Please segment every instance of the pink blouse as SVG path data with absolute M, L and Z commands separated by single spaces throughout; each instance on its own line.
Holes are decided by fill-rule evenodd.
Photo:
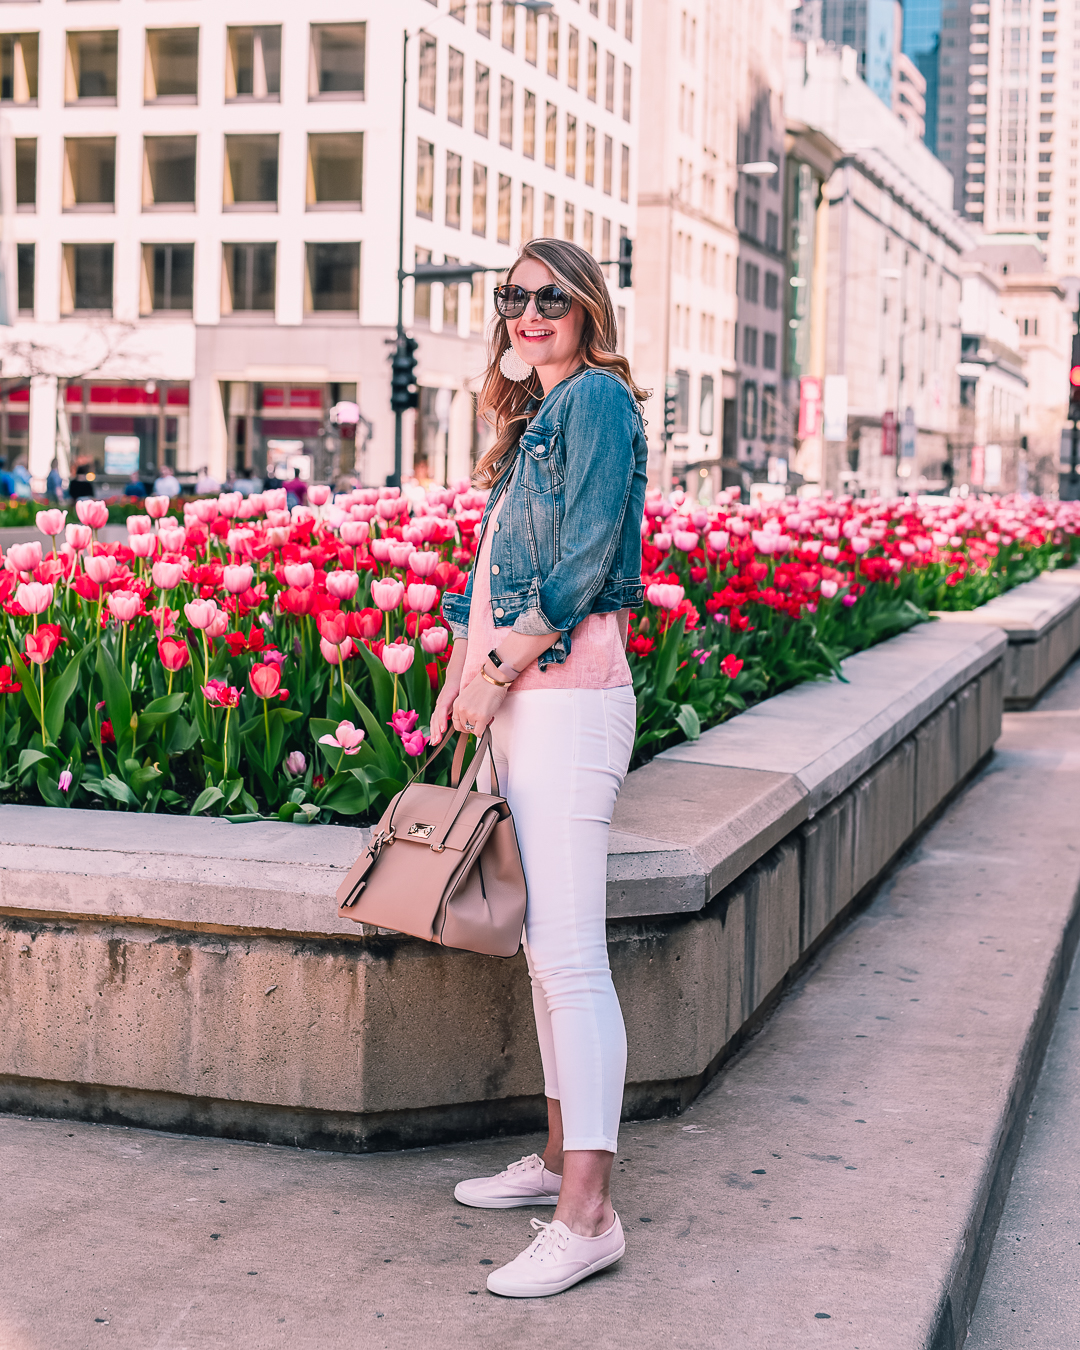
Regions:
M 564 663 L 549 665 L 543 674 L 535 661 L 515 678 L 510 691 L 534 689 L 578 688 L 604 689 L 630 685 L 632 680 L 615 612 L 588 615 L 572 631 L 572 649 Z M 475 562 L 469 617 L 468 648 L 462 675 L 462 689 L 477 676 L 488 653 L 512 627 L 496 627 L 492 618 L 490 598 L 490 555 L 494 527 L 502 508 L 501 499 L 487 524 Z

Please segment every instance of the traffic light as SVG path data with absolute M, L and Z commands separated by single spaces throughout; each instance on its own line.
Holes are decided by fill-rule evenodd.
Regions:
M 669 381 L 665 387 L 664 410 L 664 440 L 669 442 L 672 438 L 676 427 L 678 393 L 676 384 Z
M 1068 421 L 1080 421 L 1080 333 L 1072 335 L 1072 349 L 1069 376 L 1069 396 Z
M 391 409 L 396 414 L 418 406 L 418 392 L 412 387 L 415 383 L 416 358 L 414 354 L 419 344 L 415 338 L 402 335 L 397 340 L 391 359 L 392 370 L 391 387 Z
M 621 236 L 619 242 L 618 275 L 618 288 L 630 288 L 632 284 L 632 264 L 633 242 L 628 236 Z

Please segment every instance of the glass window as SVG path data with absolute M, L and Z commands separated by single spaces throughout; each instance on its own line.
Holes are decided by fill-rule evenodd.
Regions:
M 565 161 L 565 172 L 567 177 L 574 178 L 576 174 L 577 128 L 577 121 L 575 117 L 567 115 L 566 122 Z
M 474 164 L 473 174 L 472 225 L 473 234 L 482 237 L 486 235 L 487 221 L 487 168 L 478 164 Z
M 449 51 L 448 66 L 448 92 L 447 115 L 448 120 L 457 125 L 463 125 L 464 85 L 465 58 L 463 52 L 451 47 Z
M 706 437 L 711 437 L 714 433 L 715 400 L 714 395 L 714 378 L 710 375 L 702 375 L 700 386 L 699 415 L 699 434 Z
M 460 228 L 461 224 L 462 160 L 460 155 L 448 151 L 446 159 L 446 178 L 445 223 L 448 227 Z
M 534 237 L 534 190 L 532 186 L 523 184 L 521 194 L 521 219 L 520 242 L 522 246 Z
M 535 158 L 536 120 L 536 95 L 526 90 L 524 102 L 523 141 L 522 153 L 526 157 Z
M 777 337 L 775 333 L 767 332 L 762 335 L 762 364 L 765 369 L 772 370 L 777 369 Z
M 16 104 L 36 104 L 38 93 L 38 52 L 39 42 L 37 33 L 11 33 L 0 35 L 0 102 L 12 102 Z
M 548 75 L 557 79 L 559 68 L 559 25 L 557 15 L 549 13 L 548 20 L 547 71 Z
M 525 25 L 525 60 L 536 67 L 538 59 L 538 21 L 537 14 L 532 11 L 527 11 Z
M 309 97 L 313 99 L 363 99 L 365 91 L 366 23 L 312 24 L 311 29 L 311 63 L 309 79 Z
M 255 27 L 228 27 L 227 32 L 226 63 L 226 97 L 227 101 L 244 100 L 278 101 L 280 96 L 281 44 L 281 26 L 259 26 Z
M 443 328 L 453 331 L 457 329 L 459 321 L 459 284 L 454 283 L 444 285 L 443 292 Z M 461 262 L 459 258 L 444 254 L 444 262 L 449 264 Z
M 608 0 L 607 11 L 607 23 L 610 28 L 615 29 L 617 25 L 616 14 L 617 4 L 617 0 Z
M 223 283 L 222 310 L 224 314 L 243 311 L 273 311 L 275 307 L 276 269 L 276 243 L 234 243 L 223 245 Z
M 611 220 L 602 217 L 601 230 L 601 245 L 600 252 L 602 258 L 611 258 Z
M 434 112 L 436 101 L 436 71 L 437 49 L 436 39 L 426 34 L 421 34 L 419 44 L 418 77 L 418 103 L 421 108 Z
M 35 286 L 35 245 L 31 243 L 19 243 L 17 247 L 17 304 L 19 314 L 32 317 L 34 312 Z
M 779 291 L 779 275 L 772 272 L 766 272 L 764 282 L 764 304 L 766 308 L 773 310 L 778 309 Z
M 364 139 L 363 132 L 309 133 L 308 147 L 307 206 L 309 210 L 323 207 L 361 209 L 363 194 L 363 157 Z
M 165 29 L 147 29 L 144 75 L 144 102 L 193 103 L 197 101 L 198 79 L 199 28 L 195 27 Z
M 594 219 L 593 212 L 587 210 L 583 211 L 582 224 L 582 247 L 587 251 L 593 253 L 594 235 Z
M 742 434 L 744 438 L 751 440 L 755 439 L 757 435 L 758 409 L 757 386 L 753 381 L 745 381 L 742 388 Z
M 497 242 L 509 245 L 511 236 L 511 194 L 512 188 L 511 179 L 508 175 L 499 174 L 498 199 Z
M 503 47 L 512 52 L 514 51 L 516 35 L 516 3 L 508 3 L 504 0 L 502 7 L 501 42 Z
M 514 88 L 513 81 L 503 76 L 500 80 L 500 144 L 506 147 L 513 147 L 513 120 Z
M 36 211 L 37 143 L 37 138 L 15 138 L 15 179 L 16 211 L 32 213 Z
M 612 191 L 613 165 L 613 139 L 609 136 L 604 137 L 604 155 L 603 188 L 604 194 L 611 195 Z
M 414 320 L 430 321 L 431 307 L 431 282 L 414 282 Z M 430 249 L 415 248 L 414 253 L 414 264 L 426 264 L 432 261 L 432 253 Z
M 543 235 L 546 237 L 554 237 L 555 231 L 555 197 L 551 194 L 544 195 Z
M 596 128 L 586 124 L 585 135 L 585 166 L 584 175 L 585 183 L 589 186 L 594 186 L 595 182 L 596 152 Z
M 310 312 L 358 312 L 359 299 L 360 243 L 307 243 L 306 248 L 305 311 Z
M 765 385 L 762 389 L 761 412 L 761 436 L 763 441 L 772 442 L 776 439 L 777 416 L 777 391 L 774 385 Z
M 615 77 L 616 65 L 615 56 L 610 52 L 605 54 L 605 106 L 608 112 L 615 112 Z
M 476 22 L 477 32 L 484 36 L 490 37 L 491 29 L 491 0 L 477 0 L 476 9 Z
M 633 0 L 625 0 L 624 11 L 624 36 L 627 41 L 633 41 Z
M 67 37 L 67 61 L 65 99 L 67 103 L 90 101 L 97 103 L 115 104 L 117 94 L 118 30 L 95 30 L 86 32 L 68 32 Z
M 567 63 L 567 81 L 569 86 L 574 89 L 578 89 L 579 73 L 579 32 L 576 28 L 571 26 L 568 30 Z
M 629 203 L 630 181 L 630 150 L 628 146 L 622 145 L 621 150 L 620 200 L 625 203 Z
M 689 428 L 690 386 L 690 373 L 685 370 L 676 370 L 675 375 L 676 388 L 675 413 L 675 433 L 687 433 Z
M 596 42 L 590 39 L 588 46 L 587 79 L 586 92 L 589 99 L 595 102 L 597 98 L 598 50 Z
M 163 207 L 173 210 L 195 208 L 196 170 L 196 136 L 148 136 L 144 138 L 143 210 Z
M 631 120 L 632 69 L 628 64 L 624 63 L 623 68 L 622 117 L 627 123 Z
M 416 214 L 421 217 L 431 219 L 433 215 L 434 169 L 434 144 L 421 138 L 417 144 L 417 175 L 416 198 Z
M 564 238 L 572 242 L 574 240 L 575 228 L 575 208 L 573 203 L 569 202 L 564 202 Z
M 489 132 L 490 74 L 489 68 L 477 62 L 475 70 L 474 105 L 474 130 L 476 134 L 487 137 Z
M 225 135 L 225 175 L 223 201 L 224 210 L 264 210 L 276 211 L 278 191 L 278 136 L 274 134 Z
M 104 244 L 71 244 L 63 246 L 63 265 L 61 287 L 61 313 L 92 312 L 111 315 L 113 302 L 113 244 Z
M 144 244 L 142 248 L 142 282 L 140 290 L 140 313 L 144 315 L 161 311 L 192 311 L 193 300 L 194 244 Z
M 545 139 L 545 165 L 553 170 L 556 166 L 557 138 L 557 109 L 555 105 L 549 102 L 546 106 Z
M 115 137 L 79 137 L 65 139 L 63 198 L 63 209 L 67 211 L 87 210 L 92 211 L 113 211 L 115 198 Z
M 743 362 L 748 365 L 757 365 L 758 328 L 751 326 L 745 326 L 743 332 Z

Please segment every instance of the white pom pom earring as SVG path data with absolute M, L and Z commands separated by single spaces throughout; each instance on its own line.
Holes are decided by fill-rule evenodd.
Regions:
M 532 375 L 534 368 L 522 359 L 510 344 L 502 355 L 499 365 L 500 371 L 506 379 L 516 382 L 521 382 L 527 379 Z

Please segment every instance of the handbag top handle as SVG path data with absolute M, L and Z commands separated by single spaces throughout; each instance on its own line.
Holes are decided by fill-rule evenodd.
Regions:
M 451 786 L 455 791 L 446 813 L 430 840 L 430 846 L 434 852 L 441 852 L 445 845 L 446 838 L 474 785 L 486 752 L 491 757 L 491 773 L 495 789 L 495 795 L 501 795 L 490 742 L 490 726 L 478 739 L 477 750 L 463 778 L 460 773 L 470 732 L 459 732 L 451 772 Z M 446 746 L 444 745 L 428 756 L 406 785 L 406 790 Z M 388 825 L 392 830 L 393 815 L 405 794 L 404 789 L 399 795 Z

